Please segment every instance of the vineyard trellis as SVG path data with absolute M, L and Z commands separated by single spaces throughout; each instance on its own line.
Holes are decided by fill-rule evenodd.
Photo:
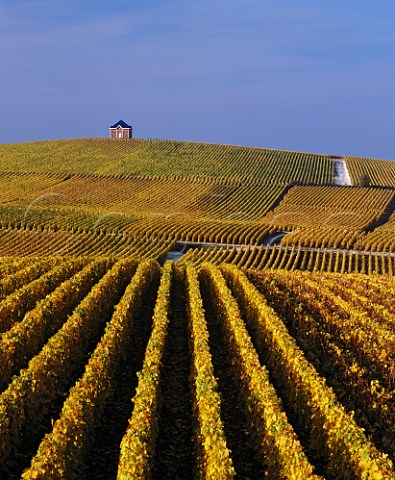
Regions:
M 68 480 L 232 478 L 395 480 L 394 394 L 395 390 L 395 223 L 395 162 L 343 156 L 354 186 L 336 186 L 333 156 L 245 147 L 162 140 L 78 139 L 0 146 L 0 478 Z
M 190 419 L 193 437 L 189 452 L 193 461 L 187 477 L 192 478 L 194 469 L 203 478 L 231 478 L 248 470 L 251 478 L 260 478 L 263 471 L 272 478 L 394 478 L 393 417 L 392 393 L 394 388 L 394 306 L 388 296 L 395 291 L 394 277 L 376 275 L 288 272 L 284 270 L 241 270 L 236 266 L 205 263 L 199 271 L 189 263 L 183 267 L 167 261 L 162 269 L 155 260 L 102 260 L 60 263 L 47 273 L 43 270 L 36 281 L 33 274 L 24 287 L 36 300 L 30 306 L 27 315 L 3 334 L 4 357 L 13 361 L 1 368 L 3 387 L 0 396 L 0 462 L 2 475 L 20 475 L 24 478 L 84 478 L 94 468 L 96 478 L 148 478 L 167 445 L 156 442 L 166 424 L 162 421 L 167 402 L 173 401 L 164 391 L 163 376 L 169 362 L 176 360 L 177 350 L 170 349 L 169 334 L 175 322 L 182 322 L 189 369 L 183 378 L 176 375 L 174 389 L 185 380 L 189 386 L 187 394 L 193 407 Z M 131 384 L 127 394 L 132 402 L 122 401 L 123 421 L 114 425 L 119 442 L 102 449 L 99 444 L 104 440 L 99 426 L 123 385 L 118 373 L 125 367 Z M 63 281 L 43 300 L 36 295 L 50 272 L 66 272 Z M 168 449 L 165 462 L 161 461 L 161 475 L 184 468 L 175 451 Z M 243 415 L 250 440 L 241 440 L 241 431 L 233 428 L 240 420 Z M 101 477 L 92 461 L 96 445 L 100 452 L 100 465 L 106 464 Z M 129 359 L 144 329 L 138 363 Z M 7 269 L 23 272 L 25 268 L 19 261 L 9 259 Z M 248 447 L 253 452 L 250 465 L 242 463 Z M 175 311 L 174 306 L 183 296 L 186 308 Z M 230 382 L 237 395 L 224 392 Z M 384 437 L 380 425 L 385 425 L 387 433 Z M 14 297 L 11 289 L 5 299 Z

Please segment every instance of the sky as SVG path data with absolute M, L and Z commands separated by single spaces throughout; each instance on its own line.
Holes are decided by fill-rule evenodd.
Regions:
M 137 0 L 130 2 L 116 2 L 108 0 L 0 0 L 0 143 L 5 143 L 85 137 L 107 137 L 109 126 L 121 119 L 132 125 L 137 138 L 175 139 L 322 153 L 395 159 L 395 1 L 390 0 Z

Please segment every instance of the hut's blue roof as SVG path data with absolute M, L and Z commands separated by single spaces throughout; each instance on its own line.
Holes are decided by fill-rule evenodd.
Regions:
M 132 128 L 132 127 L 122 120 L 119 120 L 119 121 L 110 127 L 111 128 L 119 128 L 117 127 L 128 128 L 128 129 Z

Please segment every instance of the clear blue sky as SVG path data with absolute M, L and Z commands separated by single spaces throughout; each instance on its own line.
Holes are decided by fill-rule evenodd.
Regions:
M 117 2 L 108 0 L 0 0 L 0 143 L 66 138 L 107 136 L 109 126 L 121 118 L 133 125 L 136 137 L 203 141 L 311 152 L 356 155 L 395 159 L 395 1 L 390 0 L 154 0 Z

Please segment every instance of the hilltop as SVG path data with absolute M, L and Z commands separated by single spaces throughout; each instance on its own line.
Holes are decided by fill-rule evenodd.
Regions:
M 280 183 L 296 180 L 331 182 L 333 171 L 330 166 L 330 156 L 295 152 L 290 152 L 259 148 L 169 140 L 115 139 L 98 138 L 100 139 L 80 139 L 22 143 L 18 144 L 0 145 L 0 171 L 71 173 L 110 175 L 142 175 L 172 177 L 176 176 L 222 179 L 269 181 Z M 318 178 L 315 172 L 325 172 L 323 178 Z
M 251 180 L 264 182 L 283 183 L 298 181 L 305 183 L 334 183 L 334 160 L 344 159 L 350 172 L 352 183 L 358 185 L 363 174 L 369 174 L 373 185 L 386 185 L 395 186 L 395 161 L 369 158 L 319 154 L 250 147 L 170 140 L 136 139 L 117 140 L 106 138 L 45 141 L 0 145 L 0 171 L 70 173 L 106 175 L 143 175 L 172 177 L 176 176 L 221 179 Z

